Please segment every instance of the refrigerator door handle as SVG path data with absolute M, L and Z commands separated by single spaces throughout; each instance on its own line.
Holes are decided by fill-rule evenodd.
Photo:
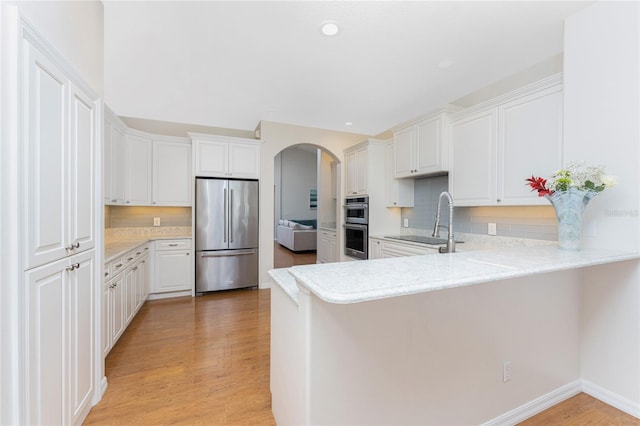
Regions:
M 199 255 L 202 257 L 217 257 L 238 256 L 255 254 L 255 250 L 243 250 L 241 251 L 235 250 L 233 251 L 210 252 L 203 252 Z
M 230 243 L 233 243 L 233 216 L 232 212 L 230 211 L 229 219 L 230 225 L 229 224 Z M 234 209 L 233 208 L 233 189 L 230 189 L 230 200 L 229 204 L 230 206 L 230 210 Z
M 224 223 L 223 229 L 224 227 L 223 234 L 223 242 L 227 243 L 227 216 L 228 212 L 227 205 L 227 190 L 225 187 L 223 195 L 224 201 L 223 213 L 224 221 L 223 219 Z

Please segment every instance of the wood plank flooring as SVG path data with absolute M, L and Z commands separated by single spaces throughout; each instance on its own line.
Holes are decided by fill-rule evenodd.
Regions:
M 278 242 L 274 242 L 274 268 L 283 268 L 298 265 L 315 264 L 317 257 L 315 251 L 309 252 L 293 252 L 277 243 Z
M 240 290 L 231 292 L 208 294 L 204 296 L 147 301 L 106 359 L 106 370 L 109 386 L 101 402 L 93 408 L 84 425 L 158 425 L 163 424 L 238 425 L 243 424 L 274 425 L 269 388 L 270 308 L 270 290 Z
M 189 297 L 150 301 L 146 303 L 106 359 L 106 371 L 109 387 L 103 399 L 90 413 L 84 425 L 274 425 L 269 387 L 270 313 L 270 290 L 238 290 L 211 294 L 194 298 Z M 523 422 L 523 426 L 561 425 L 565 426 L 640 425 L 640 421 L 585 394 L 580 394 Z

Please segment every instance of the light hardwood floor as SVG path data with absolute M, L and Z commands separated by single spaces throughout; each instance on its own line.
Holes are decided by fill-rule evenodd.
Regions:
M 84 425 L 275 425 L 270 409 L 269 372 L 270 328 L 270 290 L 239 290 L 210 294 L 200 297 L 147 301 L 105 361 L 109 387 L 103 399 L 89 414 Z M 580 394 L 524 422 L 524 426 L 571 425 L 575 426 L 590 425 L 640 425 L 640 421 L 585 394 Z
M 277 243 L 278 242 L 274 242 L 274 268 L 283 268 L 298 265 L 315 264 L 317 259 L 316 252 L 293 252 Z

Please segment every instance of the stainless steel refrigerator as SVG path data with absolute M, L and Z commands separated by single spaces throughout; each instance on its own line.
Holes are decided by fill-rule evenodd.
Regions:
M 197 293 L 258 286 L 258 181 L 205 178 L 196 178 L 195 229 L 196 270 L 195 285 Z

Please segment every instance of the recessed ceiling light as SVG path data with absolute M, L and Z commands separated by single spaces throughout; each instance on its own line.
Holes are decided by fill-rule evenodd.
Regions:
M 352 126 L 353 123 L 351 122 L 345 122 L 345 124 L 344 122 L 345 126 Z
M 335 21 L 325 21 L 321 26 L 321 31 L 324 35 L 329 37 L 337 35 L 339 33 L 340 29 L 338 25 Z
M 445 69 L 450 67 L 453 65 L 453 61 L 450 59 L 444 59 L 440 61 L 437 66 L 442 69 Z

